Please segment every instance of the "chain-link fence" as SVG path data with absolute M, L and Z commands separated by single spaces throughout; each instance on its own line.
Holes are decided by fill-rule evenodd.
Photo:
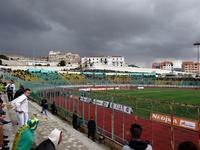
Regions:
M 153 99 L 137 98 L 136 97 L 120 95 L 115 93 L 111 94 L 105 92 L 83 91 L 79 91 L 78 88 L 61 87 L 50 84 L 43 83 L 39 82 L 26 82 L 17 78 L 8 75 L 4 75 L 4 79 L 11 80 L 9 79 L 15 80 L 15 83 L 22 83 L 25 88 L 32 88 L 32 96 L 35 101 L 40 104 L 42 98 L 48 99 L 49 106 L 54 102 L 56 103 L 58 114 L 62 117 L 68 120 L 71 120 L 72 114 L 76 109 L 80 117 L 80 124 L 85 125 L 90 118 L 94 117 L 98 128 L 98 132 L 103 135 L 110 137 L 112 139 L 121 143 L 130 139 L 129 133 L 129 129 L 132 123 L 137 123 L 142 125 L 143 130 L 142 139 L 147 140 L 150 142 L 155 150 L 172 150 L 177 149 L 178 143 L 188 140 L 192 141 L 196 144 L 199 144 L 199 129 L 200 107 L 198 106 L 189 105 L 174 103 L 171 99 L 170 102 L 165 102 L 157 101 Z M 113 104 L 117 103 L 121 100 L 128 100 L 133 112 L 127 113 L 131 111 L 124 111 L 124 106 L 120 104 L 118 105 L 118 109 L 114 108 Z M 123 85 L 124 88 L 133 88 L 129 85 Z M 163 87 L 169 87 L 172 85 L 166 85 Z M 103 102 L 100 106 L 99 101 Z
M 153 100 L 142 99 L 138 99 L 134 97 L 128 96 L 129 97 L 122 96 L 120 97 L 116 95 L 108 94 L 104 92 L 81 92 L 76 89 L 62 88 L 56 88 L 52 87 L 47 89 L 43 88 L 37 91 L 33 96 L 39 104 L 42 98 L 47 99 L 50 105 L 54 100 L 58 109 L 58 114 L 67 120 L 71 120 L 72 113 L 76 110 L 80 116 L 83 124 L 87 124 L 87 121 L 92 117 L 94 117 L 98 128 L 99 133 L 109 137 L 116 141 L 122 143 L 125 141 L 130 139 L 129 133 L 129 129 L 132 123 L 137 123 L 142 125 L 143 130 L 142 139 L 147 140 L 150 142 L 155 150 L 167 150 L 171 149 L 172 150 L 177 149 L 178 143 L 188 140 L 192 141 L 198 145 L 199 139 L 199 112 L 200 108 L 197 106 L 189 106 L 181 104 L 177 104 L 172 102 L 161 102 Z M 113 107 L 109 106 L 110 105 L 119 99 L 129 99 L 132 106 L 133 112 L 130 114 L 123 111 L 123 108 L 117 110 Z M 100 100 L 105 102 L 109 102 L 109 105 L 105 103 L 101 105 L 95 100 Z M 124 106 L 118 105 L 122 107 Z

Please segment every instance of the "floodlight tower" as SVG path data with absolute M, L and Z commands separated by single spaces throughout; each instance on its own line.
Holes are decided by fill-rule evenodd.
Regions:
M 193 45 L 197 47 L 197 57 L 198 71 L 198 75 L 199 77 L 200 70 L 199 57 L 199 55 L 200 51 L 199 53 L 200 42 L 195 42 Z

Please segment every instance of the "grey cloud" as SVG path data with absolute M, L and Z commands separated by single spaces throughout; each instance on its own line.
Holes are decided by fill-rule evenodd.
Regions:
M 26 1 L 22 0 L 17 1 L 13 0 L 8 0 L 10 1 L 4 0 L 2 0 L 0 6 L 0 30 L 4 29 L 5 30 L 8 32 L 13 32 L 11 33 L 20 32 L 25 32 L 23 31 L 29 32 L 42 31 L 49 30 L 51 29 L 50 24 L 49 26 L 41 16 L 40 18 L 40 14 L 37 14 L 37 11 L 33 11 Z
M 200 22 L 198 18 L 200 7 L 200 0 L 167 0 L 163 1 L 159 0 L 100 0 L 102 1 L 94 0 L 47 0 L 43 1 L 39 0 L 30 1 L 22 0 L 17 1 L 11 0 L 7 1 L 3 0 L 0 6 L 0 47 L 2 52 L 12 52 L 16 49 L 19 49 L 27 55 L 47 55 L 48 50 L 57 49 L 70 49 L 74 52 L 79 53 L 83 56 L 88 55 L 122 55 L 126 57 L 129 63 L 134 63 L 140 65 L 145 65 L 150 66 L 151 61 L 158 58 L 164 58 L 191 59 L 196 60 L 196 51 L 192 45 L 195 41 L 200 40 Z M 16 50 L 14 53 L 18 53 Z

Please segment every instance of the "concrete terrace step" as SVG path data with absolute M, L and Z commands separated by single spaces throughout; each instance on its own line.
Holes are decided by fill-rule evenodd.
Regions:
M 78 131 L 73 129 L 72 126 L 71 126 L 64 121 L 48 112 L 48 118 L 47 118 L 42 114 L 40 113 L 41 109 L 41 107 L 37 104 L 33 102 L 29 102 L 29 112 L 30 117 L 36 114 L 38 119 L 40 120 L 37 130 L 35 132 L 35 142 L 37 145 L 47 138 L 51 131 L 55 128 L 57 128 L 63 132 L 63 139 L 61 143 L 57 148 L 57 150 L 106 150 L 110 150 L 106 146 L 98 144 L 98 142 L 94 142 L 86 137 L 87 136 Z M 8 124 L 9 125 L 5 125 L 5 134 L 9 136 L 10 140 L 10 144 L 8 145 L 11 147 L 15 134 L 17 130 L 17 126 L 16 125 Z M 12 120 L 16 120 L 16 114 L 11 110 L 7 110 L 7 120 L 11 119 Z M 7 99 L 5 95 L 3 99 Z

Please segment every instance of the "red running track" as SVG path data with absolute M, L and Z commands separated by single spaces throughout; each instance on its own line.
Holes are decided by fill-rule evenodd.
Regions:
M 137 123 L 141 125 L 143 129 L 142 139 L 145 140 L 149 140 L 154 150 L 172 150 L 171 143 L 173 140 L 174 147 L 176 150 L 179 143 L 188 140 L 193 142 L 196 144 L 198 144 L 199 137 L 199 133 L 194 131 L 178 127 L 172 127 L 172 131 L 170 125 L 139 118 L 133 115 L 124 113 L 118 111 L 114 111 L 114 130 L 115 140 L 122 143 L 123 141 L 123 136 L 125 140 L 129 140 L 130 138 L 129 133 L 129 129 L 132 123 Z M 97 126 L 105 131 L 104 134 L 110 137 L 111 137 L 112 127 L 112 109 L 99 106 L 95 106 L 94 104 L 84 103 L 80 101 L 78 97 L 72 97 L 68 100 L 64 97 L 55 97 L 49 101 L 53 102 L 51 101 L 54 99 L 56 103 L 56 105 L 57 105 L 62 107 L 71 112 L 73 111 L 73 107 L 74 105 L 74 110 L 78 110 L 76 111 L 81 115 L 82 115 L 83 105 L 84 107 L 84 117 L 86 121 L 92 116 L 97 120 Z M 124 127 L 124 133 L 123 130 L 123 125 Z M 95 109 L 96 111 L 96 116 L 95 113 Z

